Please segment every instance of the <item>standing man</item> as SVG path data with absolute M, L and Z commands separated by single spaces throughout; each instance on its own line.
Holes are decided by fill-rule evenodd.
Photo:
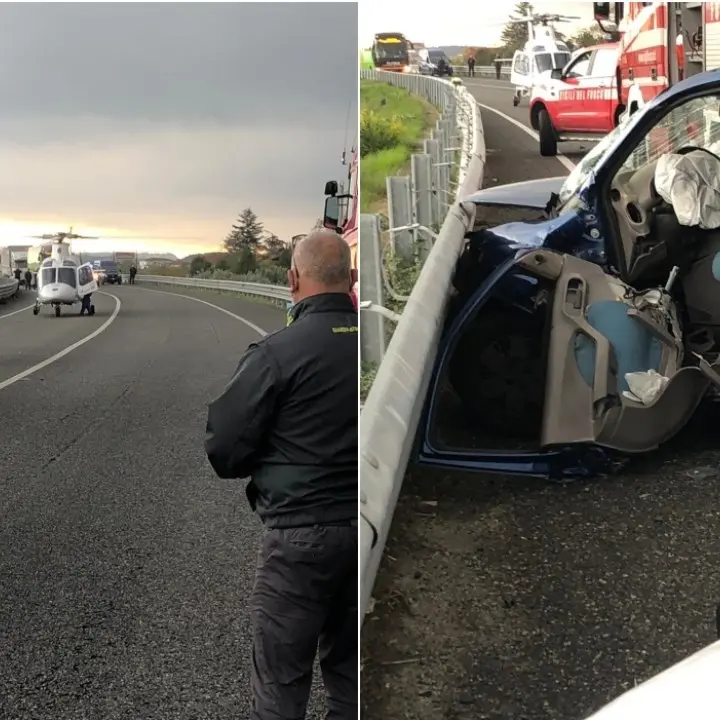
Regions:
M 137 269 L 135 265 L 133 263 L 130 267 L 129 272 L 129 283 L 131 284 L 135 284 L 135 278 L 137 273 Z
M 500 57 L 496 57 L 494 61 L 495 68 L 496 72 L 496 79 L 500 81 L 501 77 L 502 64 L 499 58 Z
M 475 57 L 472 53 L 468 58 L 467 62 L 468 66 L 468 76 L 470 77 L 474 77 L 475 59 Z
M 209 407 L 205 448 L 211 465 L 221 478 L 250 478 L 245 494 L 267 529 L 259 554 L 254 588 L 249 603 L 254 629 L 251 720 L 301 720 L 305 715 L 310 692 L 314 658 L 318 653 L 331 720 L 356 720 L 358 683 L 358 607 L 357 603 L 358 543 L 358 318 L 349 293 L 356 280 L 347 243 L 335 232 L 324 229 L 311 232 L 295 246 L 288 280 L 294 303 L 290 325 L 249 346 L 227 388 Z

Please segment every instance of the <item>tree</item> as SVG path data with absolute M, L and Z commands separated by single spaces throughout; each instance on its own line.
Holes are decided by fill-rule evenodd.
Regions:
M 292 250 L 290 246 L 285 243 L 283 248 L 280 252 L 275 259 L 275 264 L 282 268 L 288 269 L 291 267 L 292 257 Z
M 515 51 L 523 48 L 526 43 L 529 40 L 527 23 L 511 22 L 505 26 L 501 38 L 506 53 L 511 54 Z M 525 17 L 529 12 L 533 13 L 533 5 L 529 2 L 518 2 L 514 9 L 514 17 Z
M 264 231 L 263 225 L 251 208 L 246 208 L 240 215 L 237 221 L 232 228 L 224 243 L 227 250 L 231 253 L 239 253 L 241 249 L 246 248 L 254 252 L 257 247 L 261 243 Z
M 248 246 L 244 246 L 236 253 L 233 259 L 232 272 L 239 275 L 244 275 L 252 272 L 258 267 L 257 259 L 252 248 Z
M 282 252 L 286 244 L 277 236 L 269 232 L 263 240 L 263 244 L 267 251 L 267 256 L 272 259 L 273 259 Z
M 208 270 L 212 267 L 211 263 L 202 255 L 198 255 L 193 258 L 190 264 L 190 277 L 196 276 Z
M 263 243 L 267 251 L 267 257 L 270 262 L 283 268 L 289 268 L 291 259 L 292 252 L 289 244 L 285 242 L 275 235 L 271 233 L 266 236 Z
M 587 47 L 607 42 L 605 35 L 599 28 L 593 27 L 589 27 L 581 30 L 571 37 L 569 41 L 573 48 L 578 48 Z

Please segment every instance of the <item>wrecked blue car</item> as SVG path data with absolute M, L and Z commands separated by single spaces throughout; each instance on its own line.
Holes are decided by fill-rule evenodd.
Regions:
M 620 458 L 652 451 L 678 433 L 688 422 L 701 402 L 720 386 L 720 71 L 698 74 L 668 89 L 609 134 L 582 159 L 569 176 L 485 189 L 466 199 L 477 206 L 475 228 L 469 233 L 454 276 L 455 293 L 437 357 L 418 440 L 418 460 L 422 464 L 563 480 L 609 472 Z M 491 227 L 482 225 L 498 209 L 523 212 L 528 218 Z

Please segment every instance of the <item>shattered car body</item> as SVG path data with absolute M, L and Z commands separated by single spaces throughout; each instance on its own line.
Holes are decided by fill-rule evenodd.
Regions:
M 596 475 L 610 471 L 618 459 L 653 450 L 674 436 L 687 424 L 702 400 L 720 389 L 720 293 L 720 71 L 699 74 L 668 89 L 605 137 L 567 177 L 532 181 L 481 191 L 466 199 L 478 206 L 476 225 L 458 262 L 454 280 L 455 293 L 436 361 L 418 441 L 418 459 L 421 464 L 559 479 Z M 483 228 L 484 210 L 522 207 L 537 218 Z

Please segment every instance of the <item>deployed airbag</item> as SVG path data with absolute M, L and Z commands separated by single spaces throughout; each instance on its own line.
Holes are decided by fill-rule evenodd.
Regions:
M 655 186 L 658 193 L 673 209 L 681 225 L 709 229 L 720 229 L 720 160 L 707 152 L 696 150 L 685 155 L 673 154 L 662 155 L 657 161 L 654 179 Z

